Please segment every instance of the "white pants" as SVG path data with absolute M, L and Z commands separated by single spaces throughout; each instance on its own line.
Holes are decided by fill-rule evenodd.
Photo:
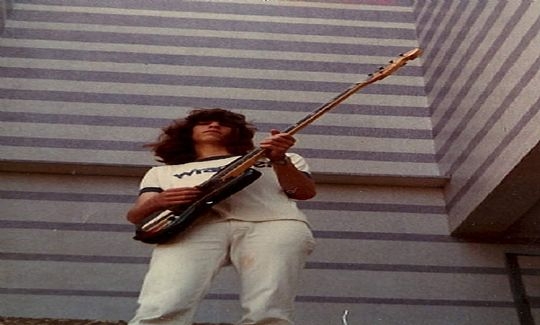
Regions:
M 197 308 L 209 289 L 211 282 L 222 266 L 231 263 L 239 273 L 241 286 L 240 291 L 240 299 L 243 315 L 238 324 L 293 325 L 294 303 L 299 275 L 304 266 L 306 258 L 314 248 L 314 241 L 311 231 L 304 222 L 292 220 L 275 220 L 277 221 L 255 222 L 229 221 L 197 226 L 170 243 L 156 246 L 139 296 L 139 309 L 129 324 L 160 324 L 191 325 Z

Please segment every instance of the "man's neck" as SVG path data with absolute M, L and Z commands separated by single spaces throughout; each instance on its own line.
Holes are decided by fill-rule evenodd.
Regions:
M 231 155 L 231 154 L 225 147 L 209 145 L 200 145 L 195 148 L 196 149 L 197 159 L 205 159 L 213 157 Z

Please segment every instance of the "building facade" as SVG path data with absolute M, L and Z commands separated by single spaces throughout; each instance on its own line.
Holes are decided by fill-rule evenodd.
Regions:
M 154 140 L 162 127 L 196 107 L 220 107 L 244 113 L 258 128 L 258 140 L 272 128 L 285 129 L 409 49 L 422 48 L 425 53 L 393 74 L 365 88 L 297 134 L 298 143 L 293 150 L 307 158 L 318 185 L 318 197 L 298 204 L 309 217 L 318 245 L 308 261 L 298 299 L 298 324 L 374 324 L 540 324 L 540 250 L 539 199 L 540 83 L 540 3 L 535 1 L 436 1 L 428 0 L 242 1 L 17 0 L 2 3 L 4 28 L 0 40 L 0 144 L 2 221 L 0 225 L 0 316 L 11 316 L 115 320 L 131 318 L 136 306 L 136 300 L 152 246 L 132 240 L 134 228 L 123 218 L 136 197 L 140 178 L 156 161 L 142 145 Z M 225 267 L 201 307 L 197 320 L 212 322 L 234 322 L 239 314 L 234 270 Z

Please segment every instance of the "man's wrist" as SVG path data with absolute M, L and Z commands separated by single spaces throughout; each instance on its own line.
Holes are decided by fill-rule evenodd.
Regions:
M 282 166 L 290 164 L 291 162 L 290 158 L 288 156 L 284 156 L 284 157 L 279 159 L 273 160 L 271 160 L 272 165 L 280 165 Z

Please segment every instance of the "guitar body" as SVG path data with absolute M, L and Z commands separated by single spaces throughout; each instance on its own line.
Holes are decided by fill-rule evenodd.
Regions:
M 225 180 L 227 181 L 217 180 L 213 183 L 211 178 L 206 187 L 200 189 L 204 192 L 202 197 L 190 205 L 176 207 L 172 210 L 166 210 L 155 213 L 144 219 L 136 228 L 134 239 L 150 244 L 163 243 L 169 240 L 174 236 L 187 229 L 199 216 L 208 211 L 211 207 L 246 187 L 252 183 L 261 176 L 262 173 L 250 167 L 241 175 Z

